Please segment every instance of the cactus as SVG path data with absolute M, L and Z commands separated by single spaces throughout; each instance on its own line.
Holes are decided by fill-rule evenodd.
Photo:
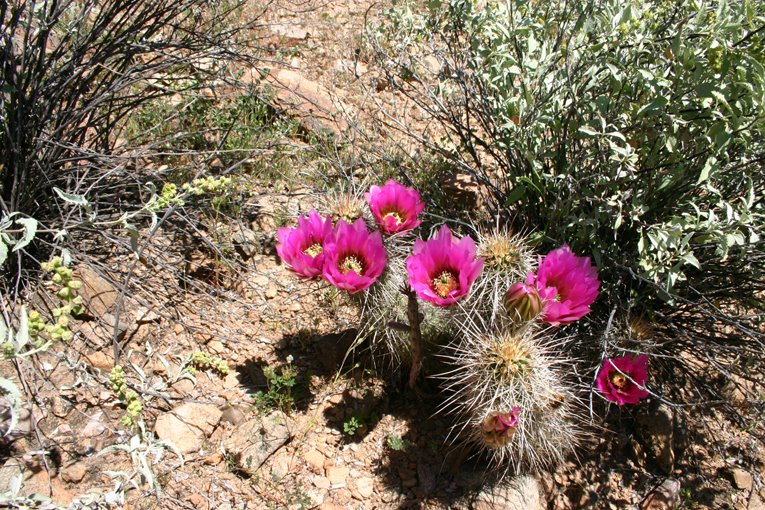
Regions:
M 527 274 L 535 269 L 534 256 L 523 235 L 513 234 L 504 228 L 496 226 L 489 230 L 476 228 L 478 243 L 478 255 L 485 261 L 483 270 L 474 283 L 470 298 L 464 303 L 454 308 L 453 321 L 458 324 L 464 323 L 469 317 L 479 316 L 488 318 L 488 324 L 500 326 L 501 324 L 515 319 L 514 314 L 508 317 L 503 300 L 507 292 L 513 284 L 525 281 Z
M 566 341 L 552 338 L 547 330 L 543 330 L 533 323 L 527 323 L 516 328 L 493 332 L 486 323 L 471 321 L 462 330 L 461 339 L 448 347 L 444 356 L 453 368 L 441 376 L 450 395 L 440 410 L 457 416 L 452 431 L 453 439 L 460 439 L 472 444 L 489 457 L 490 462 L 509 475 L 549 468 L 561 463 L 579 441 L 582 433 L 575 419 L 581 404 L 562 375 L 564 366 L 570 366 L 571 360 L 559 358 L 559 354 Z

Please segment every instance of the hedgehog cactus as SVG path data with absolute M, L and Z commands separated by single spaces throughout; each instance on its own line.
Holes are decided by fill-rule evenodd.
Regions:
M 512 330 L 500 332 L 487 331 L 482 325 L 472 324 L 466 328 L 459 343 L 449 347 L 447 358 L 453 370 L 440 376 L 451 394 L 442 407 L 443 411 L 454 414 L 458 419 L 452 431 L 489 455 L 492 463 L 510 473 L 519 473 L 526 470 L 533 471 L 552 467 L 561 462 L 579 441 L 581 433 L 575 419 L 578 402 L 570 386 L 562 375 L 564 366 L 571 361 L 556 356 L 562 345 L 555 343 L 531 322 Z
M 498 324 L 505 315 L 504 297 L 513 284 L 524 280 L 534 268 L 535 259 L 523 236 L 511 233 L 504 229 L 496 227 L 488 231 L 476 228 L 478 240 L 477 253 L 485 261 L 483 270 L 474 283 L 470 300 L 453 310 L 454 322 L 458 324 L 463 323 L 467 318 L 475 316 L 488 317 L 488 324 Z M 508 314 L 511 321 L 517 320 L 514 314 Z
M 417 239 L 414 234 L 425 206 L 418 192 L 391 180 L 382 186 L 372 186 L 366 194 L 343 190 L 331 196 L 327 203 L 328 219 L 313 211 L 298 221 L 298 227 L 280 229 L 277 250 L 284 263 L 303 279 L 322 277 L 327 282 L 353 295 L 361 309 L 357 346 L 366 339 L 375 355 L 386 354 L 396 367 L 409 365 L 409 385 L 415 388 L 428 346 L 424 331 L 454 336 L 441 355 L 448 369 L 439 376 L 448 395 L 439 409 L 456 417 L 451 437 L 470 443 L 489 458 L 500 475 L 555 467 L 577 445 L 583 434 L 576 417 L 583 415 L 577 389 L 567 377 L 574 362 L 566 357 L 568 339 L 560 337 L 560 328 L 587 315 L 601 284 L 589 257 L 574 255 L 566 244 L 542 257 L 535 273 L 535 258 L 523 237 L 496 226 L 489 230 L 475 228 L 477 243 L 468 235 L 457 236 L 444 224 L 427 240 Z M 604 399 L 621 405 L 633 404 L 646 397 L 647 357 L 605 359 L 598 372 L 597 390 Z

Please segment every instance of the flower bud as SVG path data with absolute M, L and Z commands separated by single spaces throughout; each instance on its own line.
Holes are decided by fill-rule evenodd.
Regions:
M 508 314 L 512 320 L 520 322 L 530 321 L 537 317 L 543 310 L 543 302 L 537 290 L 533 285 L 529 285 L 522 283 L 515 283 L 508 291 L 505 295 L 503 301 Z

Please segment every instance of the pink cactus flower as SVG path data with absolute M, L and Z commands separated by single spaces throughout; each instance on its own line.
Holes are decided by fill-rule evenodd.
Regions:
M 412 254 L 407 258 L 406 265 L 410 286 L 420 298 L 439 306 L 449 306 L 468 294 L 470 287 L 483 268 L 484 259 L 476 257 L 476 249 L 474 241 L 468 236 L 456 240 L 448 227 L 443 225 L 435 237 L 428 241 L 416 240 Z
M 650 394 L 644 389 L 648 376 L 647 368 L 648 358 L 645 354 L 634 357 L 628 356 L 617 358 L 605 358 L 596 377 L 596 388 L 606 399 L 619 405 L 630 404 L 635 404 Z
M 488 414 L 481 426 L 484 443 L 491 448 L 501 448 L 509 443 L 516 431 L 520 416 L 521 408 L 517 406 L 513 406 L 509 412 L 502 412 L 494 411 Z
M 339 221 L 335 230 L 325 245 L 325 259 L 323 273 L 323 277 L 335 286 L 353 293 L 363 290 L 371 286 L 382 273 L 388 261 L 380 232 L 369 233 L 363 219 L 359 218 L 351 225 L 342 220 Z
M 512 320 L 529 321 L 534 319 L 543 311 L 543 302 L 535 286 L 522 283 L 516 283 L 508 290 L 503 299 L 504 306 Z
M 592 266 L 589 257 L 579 257 L 572 253 L 567 245 L 550 252 L 540 262 L 537 274 L 529 273 L 526 283 L 535 285 L 541 297 L 545 300 L 544 321 L 555 326 L 564 325 L 574 322 L 590 312 L 590 306 L 595 300 L 598 295 L 599 282 L 596 268 Z
M 298 226 L 293 228 L 289 227 L 279 228 L 277 234 L 278 242 L 276 247 L 279 257 L 298 275 L 305 278 L 314 278 L 321 275 L 325 256 L 323 247 L 333 231 L 331 218 L 324 219 L 313 209 L 307 217 L 301 216 L 298 220 Z
M 383 187 L 372 185 L 365 197 L 376 220 L 381 230 L 389 235 L 413 229 L 421 223 L 417 216 L 424 210 L 425 205 L 422 201 L 418 191 L 404 186 L 391 179 Z

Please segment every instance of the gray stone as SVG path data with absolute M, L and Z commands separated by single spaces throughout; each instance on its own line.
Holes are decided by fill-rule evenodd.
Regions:
M 109 281 L 89 266 L 83 265 L 78 267 L 77 272 L 78 277 L 81 281 L 82 285 L 78 292 L 82 297 L 86 307 L 93 316 L 100 317 L 106 313 L 114 311 L 115 305 L 119 295 L 117 288 Z
M 259 247 L 259 240 L 257 234 L 252 230 L 244 226 L 239 225 L 232 238 L 234 243 L 235 248 L 245 260 L 251 258 L 256 255 Z
M 540 499 L 540 488 L 536 478 L 526 475 L 514 477 L 493 487 L 486 487 L 476 497 L 472 507 L 476 510 L 541 510 L 547 507 Z
M 664 473 L 669 474 L 674 470 L 675 455 L 673 449 L 674 431 L 674 413 L 670 407 L 663 404 L 656 408 L 646 410 L 637 416 L 638 431 L 649 459 L 655 462 Z
M 640 510 L 670 510 L 676 507 L 680 501 L 680 492 L 681 486 L 680 482 L 674 479 L 668 478 L 658 487 L 648 494 L 640 506 Z
M 253 473 L 275 452 L 288 441 L 290 435 L 285 416 L 280 413 L 273 413 L 266 416 L 252 419 L 244 423 L 232 431 L 231 435 L 224 441 L 225 450 L 234 456 L 238 468 L 247 473 Z

